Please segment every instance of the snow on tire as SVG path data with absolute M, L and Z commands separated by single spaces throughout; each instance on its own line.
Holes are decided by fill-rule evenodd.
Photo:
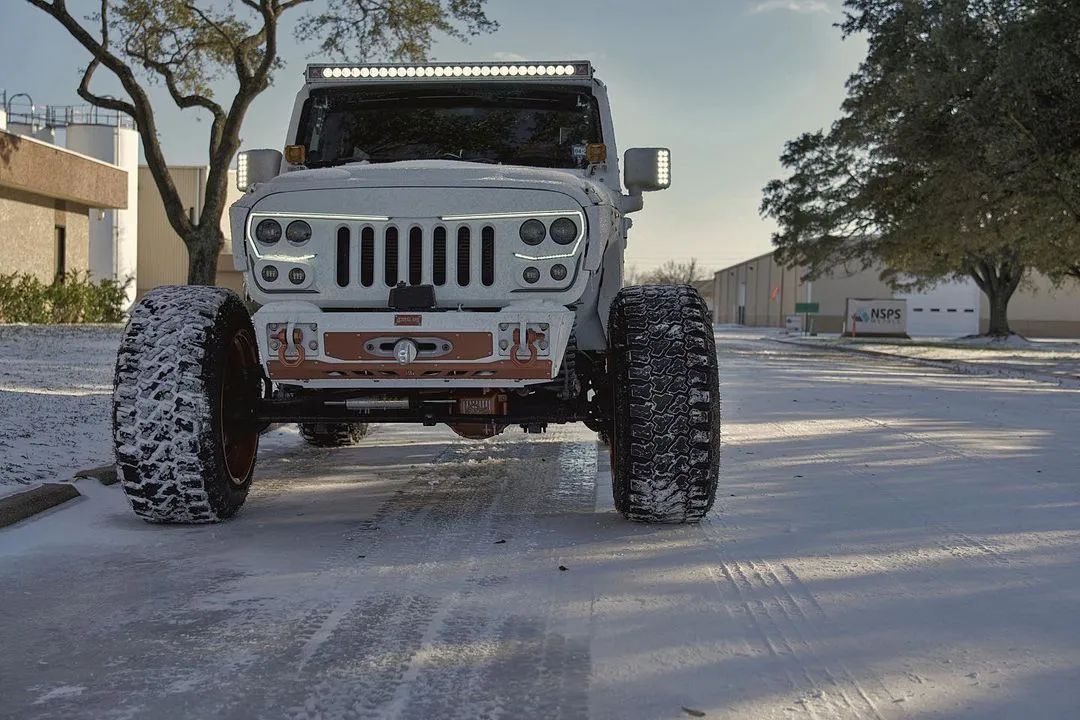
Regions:
M 700 521 L 712 507 L 716 495 L 720 455 L 720 406 L 717 358 L 711 320 L 704 300 L 693 286 L 658 286 L 624 287 L 615 298 L 609 316 L 609 373 L 614 400 L 611 445 L 614 505 L 629 520 L 657 523 L 687 523 Z
M 301 435 L 308 444 L 317 447 L 345 447 L 357 444 L 368 433 L 368 424 L 361 422 L 350 422 L 348 423 L 299 423 L 299 429 Z
M 225 288 L 194 286 L 164 286 L 151 291 L 132 310 L 118 351 L 113 394 L 113 435 L 118 468 L 123 488 L 135 513 L 147 521 L 165 523 L 211 523 L 230 518 L 242 507 L 250 488 L 259 438 L 257 429 L 236 420 L 252 407 L 261 390 L 257 344 L 250 316 L 237 294 Z

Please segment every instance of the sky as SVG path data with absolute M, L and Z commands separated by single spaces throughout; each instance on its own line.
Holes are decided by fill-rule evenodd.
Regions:
M 769 251 L 774 224 L 758 215 L 762 186 L 784 172 L 777 160 L 786 140 L 830 124 L 838 115 L 845 81 L 865 55 L 865 45 L 859 38 L 844 40 L 834 24 L 841 19 L 841 0 L 502 0 L 487 0 L 488 16 L 500 22 L 499 30 L 464 43 L 449 38 L 437 42 L 431 59 L 450 61 L 510 59 L 590 59 L 609 90 L 619 151 L 638 146 L 666 146 L 672 149 L 672 188 L 646 195 L 645 209 L 635 215 L 626 260 L 640 272 L 670 260 L 684 261 L 694 257 L 706 270 L 718 270 Z M 88 55 L 53 20 L 23 0 L 0 0 L 0 91 L 30 93 L 36 105 L 82 104 L 75 91 Z M 285 64 L 272 85 L 253 105 L 242 131 L 245 148 L 281 148 L 291 108 L 310 50 L 289 38 L 282 49 Z M 171 164 L 205 164 L 208 115 L 171 109 L 159 119 L 165 153 Z M 101 94 L 119 94 L 118 85 L 101 70 L 92 87 Z M 68 0 L 74 14 L 89 15 L 97 0 Z M 162 108 L 169 98 L 159 90 Z

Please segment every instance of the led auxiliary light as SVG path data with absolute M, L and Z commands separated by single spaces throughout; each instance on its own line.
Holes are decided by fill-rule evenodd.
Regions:
M 660 185 L 666 186 L 670 184 L 670 153 L 666 150 L 660 150 L 657 154 L 657 180 Z
M 386 65 L 342 66 L 309 65 L 307 75 L 310 80 L 365 79 L 427 78 L 496 77 L 528 77 L 532 78 L 569 77 L 588 78 L 592 76 L 592 65 L 587 61 L 563 62 L 553 63 L 534 62 L 510 65 L 502 64 L 438 65 Z

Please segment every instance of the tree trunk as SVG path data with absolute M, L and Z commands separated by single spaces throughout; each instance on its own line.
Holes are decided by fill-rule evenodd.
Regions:
M 204 285 L 211 286 L 216 284 L 217 266 L 220 252 L 224 245 L 224 236 L 218 228 L 205 229 L 197 228 L 191 236 L 184 239 L 188 250 L 189 263 L 187 281 L 188 285 Z
M 1007 288 L 991 287 L 987 295 L 990 313 L 987 335 L 995 337 L 1005 337 L 1012 334 L 1008 320 L 1008 307 L 1013 291 Z
M 1016 260 L 1016 253 L 1008 253 L 1004 259 L 977 259 L 970 266 L 968 271 L 982 292 L 987 296 L 990 312 L 989 325 L 986 335 L 994 337 L 1005 337 L 1012 334 L 1008 319 L 1008 306 L 1027 269 Z

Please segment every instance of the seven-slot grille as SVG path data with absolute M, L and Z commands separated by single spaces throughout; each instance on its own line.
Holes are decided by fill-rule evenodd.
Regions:
M 426 228 L 420 225 L 401 226 L 393 224 L 380 227 L 368 223 L 356 226 L 342 226 L 337 231 L 336 281 L 340 288 L 358 284 L 366 289 L 374 286 L 395 287 L 400 281 L 412 285 L 429 284 L 439 287 L 452 283 L 460 287 L 468 287 L 476 283 L 488 288 L 495 284 L 495 228 L 490 225 L 437 225 Z M 353 253 L 359 254 L 358 263 L 353 260 Z

